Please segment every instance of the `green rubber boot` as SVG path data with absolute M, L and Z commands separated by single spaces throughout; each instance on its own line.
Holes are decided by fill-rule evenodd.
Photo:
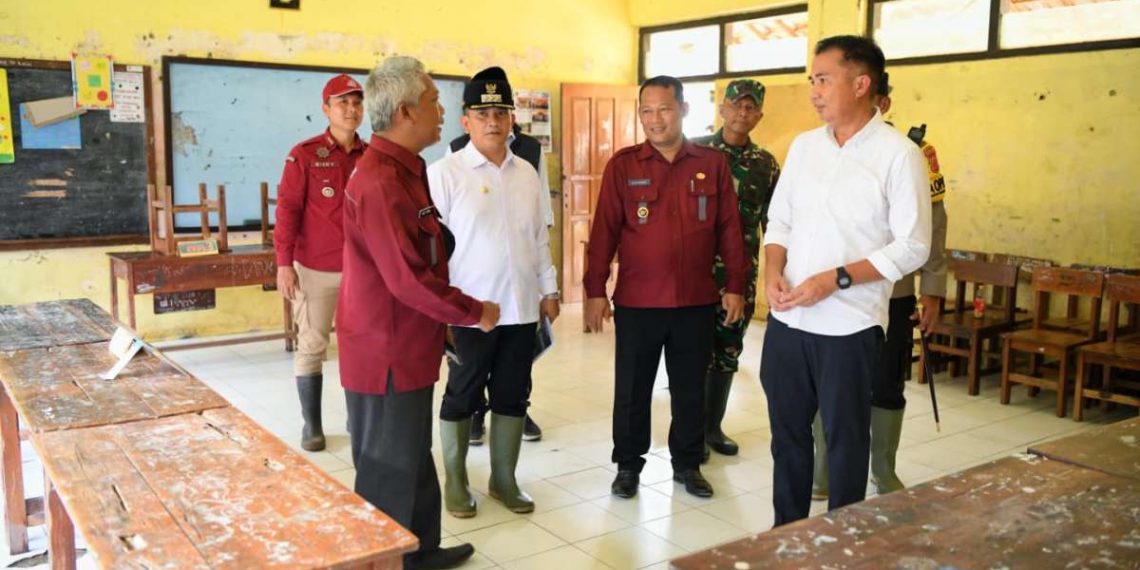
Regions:
M 871 458 L 870 462 L 872 481 L 876 488 L 878 495 L 883 495 L 906 488 L 895 472 L 897 451 L 899 446 L 904 413 L 904 409 L 892 410 L 876 407 L 871 407 Z
M 722 432 L 721 423 L 726 411 L 734 374 L 734 372 L 708 371 L 706 379 L 706 415 L 705 438 L 707 447 L 721 455 L 732 456 L 737 455 L 739 451 L 738 444 Z
M 817 412 L 812 425 L 812 430 L 815 446 L 814 466 L 812 492 L 811 496 L 812 500 L 826 500 L 828 497 L 828 480 L 827 447 L 821 416 Z
M 440 433 L 445 472 L 444 499 L 447 512 L 457 518 L 470 518 L 475 516 L 477 511 L 476 504 L 471 494 L 466 467 L 466 459 L 469 443 L 471 420 L 467 419 L 460 421 L 448 421 L 440 419 Z
M 501 502 L 511 511 L 517 513 L 529 513 L 534 511 L 534 502 L 530 496 L 518 488 L 515 473 L 519 457 L 525 418 L 499 415 L 492 413 L 489 434 L 491 465 L 491 474 L 488 486 L 490 497 Z

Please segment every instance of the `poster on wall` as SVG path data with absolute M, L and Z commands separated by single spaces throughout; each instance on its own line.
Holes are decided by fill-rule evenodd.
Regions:
M 0 164 L 13 164 L 15 159 L 14 152 L 13 125 L 11 116 L 8 89 L 7 73 L 6 69 L 0 68 Z
M 549 91 L 525 90 L 516 90 L 515 95 L 515 118 L 523 132 L 535 138 L 542 144 L 543 152 L 547 153 L 552 152 L 550 105 L 550 95 Z
M 144 122 L 143 75 L 142 71 L 121 71 L 114 74 L 112 88 L 112 97 L 114 105 L 109 114 L 109 118 L 113 122 L 140 123 Z
M 112 93 L 113 64 L 111 56 L 88 55 L 84 56 L 72 53 L 72 72 L 73 88 L 76 106 L 89 109 L 111 109 L 114 105 Z

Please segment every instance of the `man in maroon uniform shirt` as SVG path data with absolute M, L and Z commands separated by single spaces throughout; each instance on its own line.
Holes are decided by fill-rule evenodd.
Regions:
M 279 292 L 292 302 L 293 315 L 298 327 L 297 346 L 294 359 L 294 370 L 305 425 L 302 434 L 302 447 L 311 452 L 326 448 L 321 418 L 322 366 L 329 340 L 341 277 L 343 236 L 343 190 L 365 146 L 356 132 L 363 118 L 363 90 L 359 83 L 347 75 L 341 74 L 329 80 L 322 91 L 322 109 L 330 124 L 325 132 L 298 144 L 289 153 L 279 186 L 274 239 L 277 263 L 277 283 Z
M 610 490 L 617 497 L 632 498 L 637 492 L 641 470 L 650 445 L 650 409 L 653 385 L 663 349 L 669 378 L 672 419 L 668 440 L 675 480 L 696 497 L 710 497 L 714 491 L 699 471 L 704 449 L 704 379 L 712 353 L 716 303 L 726 309 L 725 325 L 738 321 L 743 314 L 745 289 L 750 263 L 745 255 L 734 182 L 723 154 L 685 141 L 681 126 L 687 110 L 680 81 L 661 75 L 643 83 L 639 98 L 639 117 L 648 142 L 621 149 L 606 166 L 588 247 L 585 318 L 589 330 L 598 331 L 611 312 L 605 286 L 614 252 L 620 252 L 620 267 L 614 296 L 616 339 L 612 458 L 619 470 Z M 716 255 L 725 262 L 726 291 L 720 292 L 712 274 Z
M 346 396 L 354 464 L 356 469 L 355 491 L 416 535 L 421 547 L 404 561 L 409 568 L 449 568 L 463 563 L 475 550 L 468 544 L 440 549 L 441 495 L 431 451 L 433 387 L 439 376 L 445 337 L 445 324 L 476 325 L 485 332 L 493 329 L 499 318 L 499 305 L 475 299 L 449 285 L 446 237 L 428 190 L 424 162 L 417 153 L 439 140 L 442 117 L 438 91 L 420 62 L 410 57 L 389 57 L 370 73 L 366 87 L 366 104 L 374 133 L 346 189 L 344 213 L 344 270 L 337 313 L 340 373 Z

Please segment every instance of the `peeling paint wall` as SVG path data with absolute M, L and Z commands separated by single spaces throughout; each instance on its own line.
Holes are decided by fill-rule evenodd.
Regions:
M 559 117 L 559 86 L 562 82 L 631 83 L 635 80 L 636 31 L 630 23 L 627 0 L 580 0 L 539 3 L 511 0 L 498 3 L 494 9 L 472 9 L 469 3 L 396 1 L 380 3 L 355 0 L 336 2 L 306 1 L 300 11 L 268 9 L 268 1 L 147 2 L 136 0 L 108 0 L 97 10 L 86 10 L 73 0 L 0 2 L 0 56 L 66 60 L 73 50 L 109 53 L 119 62 L 151 65 L 155 78 L 152 86 L 155 105 L 161 106 L 160 56 L 171 55 L 367 68 L 389 54 L 418 56 L 433 72 L 467 76 L 490 64 L 506 67 L 516 88 L 549 90 L 552 94 L 552 114 Z M 0 268 L 9 278 L 0 281 L 0 303 L 21 303 L 83 295 L 109 308 L 109 280 L 105 252 L 131 249 L 122 247 L 0 253 Z M 153 316 L 150 296 L 139 296 L 139 327 L 152 339 L 273 329 L 280 326 L 281 304 L 276 295 L 252 288 L 218 289 L 216 310 Z M 549 156 L 553 189 L 560 189 L 558 148 Z M 163 142 L 159 136 L 156 153 L 160 183 L 164 183 Z M 154 111 L 155 133 L 164 132 L 161 107 Z M 560 251 L 560 230 L 551 233 L 555 251 Z M 194 132 L 176 128 L 180 136 L 192 137 Z M 556 122 L 553 135 L 557 145 L 560 127 Z
M 935 144 L 948 189 L 946 203 L 950 218 L 948 241 L 950 247 L 1044 258 L 1057 262 L 1140 267 L 1140 135 L 1140 48 L 952 63 L 888 67 L 894 87 L 892 112 L 886 117 L 902 128 L 927 123 L 927 139 Z M 629 0 L 634 26 L 652 25 L 744 11 L 755 11 L 780 5 L 770 1 L 721 0 L 693 3 L 680 0 Z M 865 25 L 863 3 L 840 0 L 809 0 L 809 43 L 830 35 L 862 32 Z M 804 83 L 804 74 L 759 77 L 769 86 Z M 761 121 L 758 139 L 764 141 L 764 125 Z M 719 93 L 727 82 L 718 81 Z M 775 109 L 767 108 L 768 121 Z

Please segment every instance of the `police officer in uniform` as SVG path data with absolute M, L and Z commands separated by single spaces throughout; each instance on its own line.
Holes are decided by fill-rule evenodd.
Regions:
M 916 320 L 923 334 L 928 334 L 946 295 L 948 265 L 945 251 L 947 216 L 943 200 L 946 189 L 934 148 L 925 138 L 925 126 L 910 129 L 908 137 L 920 147 L 925 158 L 930 186 L 932 234 L 930 256 L 921 269 L 895 283 L 889 306 L 889 324 L 881 354 L 879 375 L 872 387 L 870 458 L 871 480 L 879 496 L 905 488 L 895 470 L 906 400 L 904 396 L 906 373 L 910 368 L 913 349 L 912 321 Z M 828 494 L 827 458 L 821 421 L 818 414 L 812 428 L 816 443 L 812 496 L 814 500 L 826 499 Z M 891 107 L 889 74 L 884 72 L 876 103 L 881 114 L 886 115 Z M 922 309 L 921 313 L 916 312 L 915 277 L 921 274 L 918 304 Z
M 293 148 L 287 157 L 278 192 L 274 238 L 277 266 L 277 287 L 282 296 L 291 301 L 294 320 L 298 329 L 294 368 L 303 417 L 302 448 L 309 451 L 319 451 L 326 448 L 321 415 L 322 369 L 333 321 L 341 277 L 343 241 L 343 191 L 365 146 L 356 132 L 364 117 L 362 86 L 350 76 L 342 74 L 327 81 L 322 94 L 322 109 L 330 124 L 325 132 L 302 142 Z
M 674 477 L 692 496 L 711 497 L 714 489 L 699 471 L 704 445 L 704 382 L 712 352 L 717 303 L 725 310 L 724 324 L 733 324 L 742 317 L 749 266 L 740 229 L 740 216 L 728 163 L 720 152 L 685 141 L 681 127 L 686 110 L 681 83 L 674 77 L 660 76 L 647 80 L 640 89 L 638 113 L 647 141 L 618 151 L 606 165 L 587 252 L 585 319 L 588 331 L 601 331 L 603 319 L 613 316 L 616 329 L 615 380 L 612 459 L 619 467 L 610 492 L 624 499 L 637 494 L 640 472 L 650 445 L 650 411 L 653 385 L 663 350 L 669 377 L 672 419 L 668 440 Z M 605 290 L 611 261 L 620 247 L 621 256 L 612 314 Z M 713 277 L 714 257 L 724 259 L 726 279 L 723 295 Z
M 738 200 L 741 224 L 747 254 L 751 257 L 752 265 L 747 284 L 743 318 L 731 325 L 723 324 L 726 316 L 724 310 L 718 310 L 713 353 L 706 380 L 705 461 L 710 449 L 724 455 L 735 455 L 739 452 L 738 444 L 722 432 L 721 425 L 726 409 L 732 382 L 743 346 L 743 339 L 755 309 L 756 288 L 761 239 L 759 231 L 766 227 L 768 206 L 781 170 L 774 156 L 751 141 L 749 134 L 763 117 L 765 85 L 753 79 L 738 79 L 729 83 L 719 110 L 724 125 L 713 135 L 692 139 L 695 144 L 711 147 L 723 153 L 728 160 Z M 725 263 L 717 256 L 714 268 L 716 283 L 722 289 L 726 286 Z

